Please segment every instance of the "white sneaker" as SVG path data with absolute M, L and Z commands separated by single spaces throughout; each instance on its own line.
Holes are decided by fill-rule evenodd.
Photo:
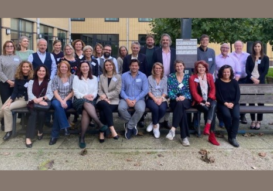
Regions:
M 159 138 L 160 136 L 159 125 L 158 123 L 156 128 L 153 128 L 153 133 L 155 138 Z
M 153 126 L 152 122 L 147 126 L 146 130 L 147 132 L 151 132 L 153 130 Z
M 175 131 L 169 130 L 169 132 L 166 137 L 167 139 L 172 140 L 173 140 L 173 139 L 175 136 Z
M 188 138 L 187 137 L 183 139 L 182 140 L 182 145 L 185 146 L 190 146 L 190 144 Z

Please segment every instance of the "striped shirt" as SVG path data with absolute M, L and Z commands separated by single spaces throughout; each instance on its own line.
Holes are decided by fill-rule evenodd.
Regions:
M 63 82 L 59 76 L 55 76 L 53 80 L 52 81 L 52 92 L 55 92 L 53 91 L 58 90 L 58 93 L 62 100 L 63 99 L 70 93 L 71 93 L 72 89 L 74 75 L 70 75 L 70 77 L 69 77 L 67 82 L 63 83 Z M 54 97 L 55 99 L 55 96 Z

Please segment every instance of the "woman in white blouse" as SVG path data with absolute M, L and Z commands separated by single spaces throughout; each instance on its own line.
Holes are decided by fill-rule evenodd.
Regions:
M 106 125 L 102 124 L 98 117 L 96 113 L 95 106 L 94 108 L 95 101 L 94 101 L 97 96 L 98 90 L 98 82 L 97 77 L 92 75 L 92 71 L 89 64 L 85 61 L 83 61 L 79 66 L 77 71 L 77 75 L 74 77 L 73 82 L 73 86 L 72 86 L 74 93 L 75 98 L 73 104 L 74 108 L 78 111 L 77 112 L 82 114 L 81 122 L 82 132 L 81 130 L 81 135 L 79 137 L 79 147 L 81 148 L 85 148 L 86 144 L 84 139 L 86 131 L 89 125 L 90 121 L 90 117 L 98 124 L 100 128 L 100 132 L 102 132 L 106 131 L 108 127 Z

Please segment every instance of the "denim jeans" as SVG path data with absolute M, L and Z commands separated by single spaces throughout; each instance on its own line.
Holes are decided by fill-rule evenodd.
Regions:
M 57 99 L 53 99 L 51 104 L 54 109 L 54 115 L 53 126 L 51 134 L 52 139 L 53 138 L 58 138 L 59 136 L 59 132 L 61 129 L 68 128 L 69 126 L 68 120 L 66 114 L 66 110 L 72 108 L 72 100 L 68 100 L 66 103 L 68 107 L 65 110 L 61 105 L 61 104 Z

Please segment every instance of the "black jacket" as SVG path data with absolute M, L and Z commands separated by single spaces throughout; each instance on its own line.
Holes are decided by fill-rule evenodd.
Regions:
M 147 64 L 146 63 L 146 56 L 143 54 L 139 53 L 138 55 L 138 59 L 140 63 L 140 66 L 139 71 L 141 71 L 143 73 L 147 75 L 146 68 Z M 124 73 L 130 70 L 129 67 L 131 60 L 131 58 L 132 54 L 128 55 L 124 58 L 123 63 L 123 69 L 122 73 Z
M 153 55 L 153 59 L 154 63 L 157 62 L 159 62 L 163 64 L 162 52 L 162 48 L 157 48 L 159 49 L 156 49 Z M 174 63 L 175 59 L 176 61 L 176 51 L 175 49 L 170 47 L 171 52 L 170 67 L 170 73 L 174 73 L 175 72 Z
M 265 82 L 265 76 L 267 75 L 269 68 L 269 57 L 265 55 L 261 60 L 261 62 L 262 63 L 258 64 L 258 70 L 260 77 L 259 75 L 260 84 L 264 84 Z M 246 61 L 246 65 L 247 81 L 249 83 L 253 83 L 253 81 L 251 79 L 251 74 L 254 68 L 255 64 L 255 62 L 253 60 L 251 55 L 249 55 Z

